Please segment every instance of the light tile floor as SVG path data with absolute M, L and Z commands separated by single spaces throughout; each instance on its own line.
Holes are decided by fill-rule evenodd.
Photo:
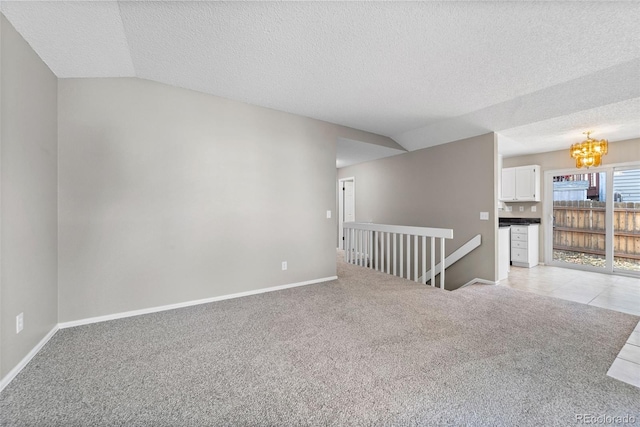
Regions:
M 609 376 L 640 388 L 640 323 L 639 323 L 614 361 L 607 374 Z
M 640 278 L 629 277 L 589 272 L 549 266 L 539 266 L 529 269 L 512 266 L 508 278 L 499 282 L 501 285 L 534 293 L 614 310 L 640 316 Z
M 636 278 L 595 273 L 549 266 L 539 266 L 529 269 L 512 266 L 508 278 L 499 282 L 500 285 L 538 294 L 572 301 L 640 316 L 640 278 Z M 640 322 L 628 339 L 609 370 L 607 375 L 640 388 Z

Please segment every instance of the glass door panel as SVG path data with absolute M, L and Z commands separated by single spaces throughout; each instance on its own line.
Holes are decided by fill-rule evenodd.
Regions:
M 613 269 L 640 275 L 640 168 L 635 169 L 614 169 L 613 178 L 614 219 L 613 223 L 614 233 L 614 258 Z
M 552 261 L 560 263 L 575 264 L 604 269 L 606 264 L 606 172 L 585 173 L 553 176 L 553 242 Z

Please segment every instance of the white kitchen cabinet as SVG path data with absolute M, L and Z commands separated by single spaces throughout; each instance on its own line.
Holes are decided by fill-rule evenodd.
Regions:
M 539 165 L 528 165 L 511 168 L 503 168 L 501 176 L 502 181 L 501 186 L 502 190 L 500 200 L 504 202 L 535 202 L 540 201 L 540 171 L 541 169 Z
M 503 201 L 511 201 L 515 200 L 515 190 L 516 192 L 515 183 L 515 168 L 503 168 L 501 177 L 502 181 L 502 190 L 500 199 Z
M 510 227 L 511 241 L 511 264 L 514 266 L 530 268 L 538 265 L 539 261 L 539 255 L 538 257 L 539 247 L 538 240 L 539 224 L 531 224 L 529 225 L 514 225 Z

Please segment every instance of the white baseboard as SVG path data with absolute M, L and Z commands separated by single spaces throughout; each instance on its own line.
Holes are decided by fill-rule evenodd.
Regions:
M 460 289 L 471 285 L 477 283 L 489 285 L 497 285 L 499 281 L 492 281 L 484 279 L 476 278 L 475 278 L 456 289 Z
M 7 386 L 32 359 L 44 346 L 53 336 L 59 329 L 58 325 L 55 325 L 49 333 L 26 355 L 5 377 L 0 380 L 0 393 Z
M 94 317 L 59 323 L 58 327 L 62 329 L 95 323 L 118 319 L 159 312 L 197 305 L 258 294 L 276 291 L 325 282 L 338 279 L 336 275 L 328 277 L 301 282 L 248 291 L 208 298 L 161 306 L 152 307 L 148 308 Z

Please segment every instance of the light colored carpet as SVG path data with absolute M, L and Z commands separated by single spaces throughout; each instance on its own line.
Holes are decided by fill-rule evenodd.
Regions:
M 640 390 L 605 375 L 639 317 L 495 286 L 474 286 L 449 293 L 339 262 L 337 281 L 59 331 L 15 380 L 0 394 L 0 423 L 4 426 L 77 426 L 336 425 L 574 425 L 575 414 L 634 415 L 640 423 Z

